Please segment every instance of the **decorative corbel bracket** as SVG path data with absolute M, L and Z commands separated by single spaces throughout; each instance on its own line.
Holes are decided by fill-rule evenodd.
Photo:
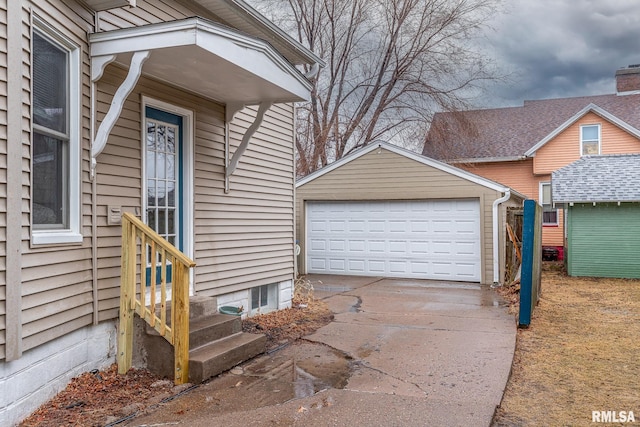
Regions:
M 256 116 L 253 122 L 246 131 L 240 144 L 229 162 L 229 124 L 233 118 L 233 117 L 243 106 L 239 104 L 227 105 L 226 120 L 225 163 L 225 193 L 229 193 L 230 181 L 230 177 L 234 172 L 241 157 L 244 153 L 249 144 L 251 138 L 260 126 L 267 110 L 271 107 L 272 102 L 260 102 Z
M 133 54 L 128 74 L 114 95 L 109 110 L 102 121 L 92 142 L 91 163 L 91 178 L 95 178 L 95 171 L 97 162 L 96 158 L 103 150 L 106 145 L 108 137 L 123 109 L 124 102 L 135 86 L 141 74 L 143 65 L 150 55 L 150 51 L 138 51 Z M 116 58 L 112 54 L 107 56 L 92 58 L 92 66 L 91 75 L 93 84 L 102 77 L 105 67 Z

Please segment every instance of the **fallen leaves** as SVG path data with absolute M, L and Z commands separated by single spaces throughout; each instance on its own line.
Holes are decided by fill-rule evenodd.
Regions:
M 108 425 L 149 407 L 184 390 L 183 386 L 174 386 L 172 381 L 158 377 L 145 370 L 131 370 L 125 375 L 117 375 L 117 364 L 105 370 L 87 372 L 73 379 L 65 389 L 22 422 L 21 426 L 27 427 L 68 426 L 103 426 Z M 305 281 L 299 280 L 296 284 L 296 294 L 293 301 L 293 308 L 278 311 L 246 319 L 243 323 L 243 330 L 267 335 L 271 348 L 296 339 L 313 332 L 331 321 L 333 316 L 324 302 L 312 299 L 312 286 Z M 240 380 L 235 387 L 242 385 Z
M 157 403 L 153 398 L 157 396 L 170 396 L 173 388 L 173 383 L 169 381 L 163 381 L 146 370 L 137 370 L 133 369 L 123 375 L 117 374 L 117 365 L 113 364 L 107 370 L 86 372 L 73 379 L 65 389 L 21 423 L 21 426 L 57 426 L 66 425 L 89 426 L 103 426 L 108 423 L 110 419 L 117 419 L 128 415 L 153 403 Z
M 268 339 L 268 348 L 272 348 L 277 346 L 284 342 L 289 342 L 314 332 L 314 331 L 331 322 L 333 315 L 324 302 L 310 298 L 305 297 L 303 303 L 301 298 L 294 298 L 292 307 L 248 318 L 243 321 L 243 331 L 254 333 L 262 333 L 266 335 Z

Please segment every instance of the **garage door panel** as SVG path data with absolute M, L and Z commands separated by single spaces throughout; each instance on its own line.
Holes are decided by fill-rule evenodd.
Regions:
M 366 222 L 362 220 L 352 220 L 348 221 L 348 231 L 351 233 L 364 233 L 366 230 Z
M 368 228 L 367 226 L 367 231 L 370 233 L 384 233 L 386 230 L 386 222 L 383 220 L 370 220 L 367 222 Z
M 431 253 L 434 255 L 453 255 L 454 249 L 453 251 L 452 245 L 450 241 L 433 241 L 431 245 L 432 249 Z
M 348 272 L 350 272 L 354 274 L 362 274 L 366 272 L 366 263 L 364 259 L 359 259 L 355 260 L 349 260 L 348 263 Z
M 478 200 L 446 201 L 425 201 L 403 202 L 311 202 L 307 203 L 307 241 L 311 243 L 307 247 L 308 273 L 356 274 L 472 281 L 480 281 L 480 210 Z
M 412 261 L 410 263 L 410 271 L 412 275 L 427 275 L 429 271 L 429 263 L 426 262 Z
M 326 226 L 327 228 L 327 222 L 322 220 L 314 220 L 310 221 L 310 231 L 313 232 L 323 232 L 327 231 Z
M 329 269 L 332 271 L 340 273 L 346 270 L 345 267 L 347 262 L 343 259 L 339 259 L 331 258 L 333 259 L 329 259 Z
M 346 241 L 344 240 L 330 240 L 329 245 L 329 250 L 332 252 L 345 252 L 346 246 Z
M 470 280 L 475 277 L 475 264 L 471 263 L 455 263 L 455 270 L 457 278 L 466 280 Z
M 479 248 L 477 242 L 463 242 L 459 241 L 454 243 L 454 254 L 457 256 L 474 256 L 479 252 Z
M 369 243 L 368 248 L 368 252 L 382 254 L 386 252 L 386 242 L 383 240 L 370 240 Z
M 389 227 L 389 232 L 392 233 L 406 233 L 408 230 L 408 222 L 403 220 L 390 220 L 388 221 Z
M 348 244 L 349 251 L 353 253 L 358 252 L 364 252 L 366 247 L 366 242 L 363 240 L 349 240 L 347 244 Z
M 309 268 L 312 270 L 326 270 L 327 268 L 327 264 L 325 259 L 323 258 L 313 258 L 313 257 L 309 259 Z
M 410 231 L 413 233 L 427 233 L 429 230 L 429 222 L 425 220 L 412 220 L 410 224 Z
M 389 244 L 389 252 L 393 254 L 403 255 L 407 253 L 407 241 L 390 241 Z
M 410 252 L 412 255 L 421 257 L 429 253 L 429 243 L 426 241 L 409 241 L 408 244 L 409 244 Z
M 326 240 L 322 239 L 312 239 L 310 242 L 310 250 L 313 251 L 320 251 L 324 252 L 326 249 Z
M 385 273 L 387 269 L 385 263 L 385 261 L 379 260 L 370 260 L 367 262 L 368 268 L 368 270 L 373 273 L 383 274 Z
M 331 220 L 329 226 L 330 224 L 329 231 L 333 233 L 344 233 L 346 230 L 346 221 L 340 220 Z
M 390 261 L 389 262 L 389 271 L 393 274 L 399 274 L 403 275 L 409 272 L 408 269 L 408 262 L 406 261 L 396 261 L 392 260 Z

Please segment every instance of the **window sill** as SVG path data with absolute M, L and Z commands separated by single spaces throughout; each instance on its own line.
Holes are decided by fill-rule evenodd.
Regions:
M 35 246 L 50 245 L 73 244 L 82 244 L 83 240 L 83 235 L 69 230 L 53 231 L 32 231 L 31 244 Z
M 549 223 L 551 224 L 542 224 L 543 227 L 555 227 L 555 228 L 559 227 L 559 224 L 553 224 Z

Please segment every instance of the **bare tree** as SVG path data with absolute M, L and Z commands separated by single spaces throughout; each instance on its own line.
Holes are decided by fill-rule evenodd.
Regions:
M 272 0 L 264 1 L 255 4 L 273 19 L 286 26 L 286 19 L 300 41 L 328 63 L 316 76 L 310 102 L 298 107 L 297 152 L 297 174 L 303 176 L 377 139 L 383 139 L 402 144 L 421 143 L 434 110 L 457 110 L 467 106 L 467 96 L 483 82 L 495 78 L 488 59 L 473 48 L 472 38 L 479 36 L 491 14 L 495 12 L 498 0 Z

